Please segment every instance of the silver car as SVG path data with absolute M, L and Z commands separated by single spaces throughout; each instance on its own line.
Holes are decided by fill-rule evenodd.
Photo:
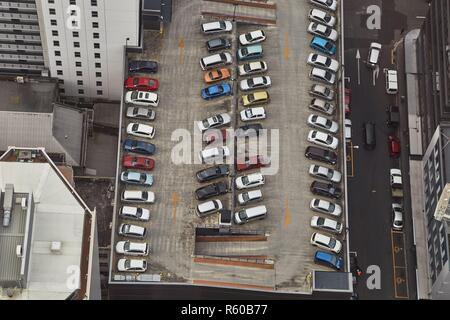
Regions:
M 392 228 L 399 231 L 403 229 L 403 209 L 401 205 L 401 204 L 396 203 L 392 203 L 392 220 L 393 220 L 392 224 Z
M 322 99 L 316 98 L 314 100 L 313 98 L 309 106 L 310 109 L 321 112 L 327 115 L 333 115 L 335 111 L 335 106 L 329 102 L 326 101 Z
M 313 114 L 312 114 L 308 117 L 307 122 L 307 124 L 312 127 L 320 129 L 325 130 L 331 133 L 337 133 L 339 126 L 337 122 L 328 119 L 324 117 Z
M 332 219 L 320 217 L 318 216 L 313 216 L 311 219 L 310 226 L 313 228 L 337 234 L 341 233 L 343 229 L 343 227 L 342 223 Z
M 338 183 L 340 182 L 342 178 L 342 174 L 339 172 L 333 169 L 328 168 L 323 166 L 315 165 L 311 165 L 309 170 L 309 174 L 314 177 L 328 181 Z
M 313 96 L 330 101 L 334 100 L 335 96 L 335 94 L 334 90 L 333 90 L 328 87 L 324 85 L 318 84 L 313 84 L 309 92 L 310 95 Z
M 133 118 L 143 120 L 151 121 L 155 120 L 156 112 L 150 109 L 143 107 L 128 107 L 127 110 L 126 116 L 130 118 Z
M 310 205 L 310 209 L 316 212 L 317 212 L 329 215 L 335 217 L 340 217 L 342 214 L 342 207 L 339 205 L 335 203 L 329 201 L 316 198 L 315 198 L 311 200 Z

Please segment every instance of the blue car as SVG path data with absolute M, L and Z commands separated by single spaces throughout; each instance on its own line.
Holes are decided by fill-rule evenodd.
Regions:
M 130 139 L 126 139 L 123 146 L 124 151 L 129 152 L 131 152 L 146 155 L 152 155 L 156 152 L 156 148 L 154 144 L 136 140 Z
M 125 183 L 140 185 L 147 186 L 152 186 L 153 184 L 153 175 L 151 174 L 134 171 L 126 170 L 128 171 L 123 171 L 121 174 L 121 181 Z
M 342 258 L 337 256 L 337 255 L 327 252 L 323 251 L 316 251 L 315 255 L 314 256 L 314 261 L 315 263 L 327 266 L 339 271 L 340 270 L 342 269 L 344 263 Z
M 310 44 L 310 47 L 323 53 L 330 55 L 335 55 L 337 50 L 336 45 L 332 42 L 318 36 L 315 36 L 312 40 Z
M 209 86 L 201 90 L 201 97 L 206 100 L 208 100 L 228 95 L 231 95 L 231 87 L 229 83 L 219 83 L 221 84 L 217 84 Z

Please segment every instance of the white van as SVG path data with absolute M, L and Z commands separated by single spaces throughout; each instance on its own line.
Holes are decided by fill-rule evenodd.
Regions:
M 387 70 L 389 69 L 385 70 L 386 88 L 386 90 L 387 94 L 391 94 L 391 95 L 399 93 L 398 92 L 398 88 L 397 71 L 395 70 Z
M 260 205 L 262 206 L 258 206 L 240 210 L 240 211 L 234 213 L 234 220 L 236 224 L 243 224 L 256 220 L 265 218 L 267 214 L 267 209 L 265 205 Z
M 202 70 L 205 70 L 215 68 L 226 65 L 230 64 L 233 62 L 231 54 L 228 52 L 224 52 L 212 55 L 200 59 L 200 63 Z
M 260 189 L 256 189 L 258 190 L 253 190 L 242 193 L 238 195 L 238 201 L 240 205 L 246 205 L 252 202 L 256 202 L 264 200 L 263 199 L 263 195 Z

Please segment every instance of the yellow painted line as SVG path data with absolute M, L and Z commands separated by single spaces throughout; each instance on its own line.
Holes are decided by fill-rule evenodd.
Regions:
M 408 299 L 409 297 L 409 293 L 408 278 L 406 260 L 406 253 L 404 253 L 405 265 L 403 268 L 406 270 L 405 275 L 405 279 L 398 277 L 397 276 L 397 272 L 396 272 L 400 267 L 396 266 L 395 255 L 396 248 L 401 249 L 395 246 L 394 247 L 393 234 L 395 233 L 404 235 L 403 236 L 403 249 L 404 251 L 405 240 L 405 236 L 403 232 L 402 232 L 391 230 L 391 236 L 392 258 L 393 274 L 394 290 L 395 292 L 394 297 L 397 299 Z M 397 285 L 402 284 L 402 282 L 406 282 L 406 296 L 399 296 L 397 292 Z
M 179 41 L 178 45 L 180 56 L 180 64 L 183 64 L 184 60 L 184 53 L 185 43 L 183 38 L 182 37 Z
M 284 226 L 286 227 L 291 224 L 291 219 L 289 207 L 288 200 L 286 197 L 285 204 L 285 211 L 284 222 Z
M 176 192 L 173 192 L 172 195 L 172 218 L 175 222 L 176 221 L 177 205 L 178 200 L 178 196 Z
M 284 36 L 284 56 L 285 60 L 288 60 L 289 58 L 290 52 L 289 43 L 289 39 L 287 31 Z

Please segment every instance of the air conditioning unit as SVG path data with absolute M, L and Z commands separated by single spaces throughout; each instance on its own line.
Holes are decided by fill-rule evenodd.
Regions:
M 16 82 L 21 84 L 25 83 L 25 78 L 22 76 L 17 76 L 16 78 Z
M 61 241 L 55 241 L 51 242 L 51 247 L 50 249 L 52 253 L 56 254 L 61 253 L 61 249 L 62 245 Z

